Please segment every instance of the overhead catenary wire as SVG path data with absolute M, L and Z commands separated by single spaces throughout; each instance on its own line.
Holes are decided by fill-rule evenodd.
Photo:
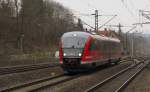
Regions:
M 102 12 L 102 10 L 97 7 L 95 7 L 97 6 L 90 3 L 86 0 L 81 0 L 79 1 L 83 2 L 86 6 L 91 7 L 89 8 L 93 11 L 97 10 Z
M 127 4 L 125 4 L 125 0 L 122 0 L 123 5 L 124 5 L 127 10 L 131 15 L 134 19 L 135 17 L 135 16 L 133 12 L 128 8 Z M 87 3 L 89 2 L 82 0 L 82 3 L 84 1 L 84 5 L 85 3 L 90 7 L 96 9 L 98 9 L 90 3 Z M 109 20 L 99 27 L 100 29 L 102 27 L 111 21 L 113 18 Z M 132 8 L 136 8 L 134 6 L 134 3 L 132 2 L 129 3 L 134 7 Z M 85 14 L 81 14 L 81 16 L 91 16 L 86 14 Z M 103 15 L 106 16 L 107 16 L 107 15 Z M 110 15 L 108 15 L 108 16 L 109 16 Z
M 114 19 L 117 15 L 114 15 L 112 18 L 107 21 L 102 25 L 97 29 L 100 29 L 101 28 Z
M 132 9 L 134 9 L 136 11 L 135 5 L 132 0 L 127 0 L 131 3 L 128 3 L 131 5 Z
M 98 10 L 98 8 L 94 5 L 90 3 L 86 0 L 81 0 L 86 6 L 90 7 L 90 10 L 91 8 L 94 12 L 94 10 Z
M 80 19 L 83 24 L 86 25 L 92 29 L 93 29 L 95 28 L 81 19 L 81 16 L 87 17 L 91 16 L 91 14 L 83 13 L 77 10 L 73 9 L 70 9 L 74 12 L 77 12 L 73 14 L 73 17 L 76 19 Z M 79 16 L 80 16 L 80 17 L 79 18 Z
M 71 10 L 75 12 L 75 15 L 84 16 L 89 16 L 87 17 L 91 16 L 91 14 L 83 13 L 79 12 L 81 11 L 73 10 L 73 9 Z
M 87 7 L 90 7 L 94 9 L 94 10 L 97 9 L 95 6 L 90 3 L 86 2 L 88 1 L 86 0 L 87 1 L 83 3 L 85 3 L 89 6 Z M 83 2 L 85 0 L 80 0 Z
M 75 16 L 78 16 L 78 20 L 80 16 L 80 19 L 82 19 L 83 24 L 87 25 L 88 26 L 93 29 L 94 27 L 83 21 L 84 18 L 83 18 L 83 15 L 84 17 L 90 17 L 91 16 L 91 14 L 83 13 L 81 11 L 78 11 L 78 10 L 73 10 L 72 8 L 71 10 L 73 10 L 75 13 L 74 13 Z M 84 0 L 81 0 L 82 3 L 84 3 L 86 6 L 91 7 L 90 9 L 94 11 L 96 9 L 98 8 L 95 5 L 92 5 L 92 3 L 89 2 Z M 111 21 L 112 19 L 110 19 L 100 26 L 100 28 Z M 104 15 L 104 16 L 110 16 L 110 15 Z M 122 0 L 123 3 L 125 0 Z M 128 9 L 129 11 L 131 11 Z M 131 14 L 134 15 L 134 14 Z M 103 15 L 100 15 L 103 16 Z M 101 14 L 102 14 L 102 13 Z M 89 19 L 89 18 L 88 18 Z
M 114 16 L 111 18 L 98 28 L 99 30 L 101 28 L 114 19 L 117 15 L 98 15 L 101 16 Z M 82 20 L 82 23 L 88 26 L 93 29 L 95 28 Z M 78 13 L 80 14 L 78 15 L 85 16 L 91 16 L 91 14 Z M 80 19 L 78 17 L 74 16 L 75 18 Z
M 121 0 L 123 5 L 132 16 L 134 16 L 133 12 L 128 8 L 127 4 L 125 4 L 124 0 Z
M 149 23 L 150 19 L 150 11 L 144 10 L 139 10 L 139 23 L 134 23 L 134 25 L 141 25 L 142 29 L 143 28 L 143 24 L 150 24 L 150 21 Z M 144 22 L 143 17 L 148 20 L 149 20 L 148 22 Z
M 96 29 L 94 27 L 87 23 L 82 20 L 81 21 L 82 23 L 88 26 L 92 29 Z M 81 19 L 79 18 L 78 17 L 74 15 L 73 17 L 77 19 Z
M 77 10 L 72 10 L 77 13 L 75 14 L 76 16 L 80 16 L 80 19 L 81 19 L 81 15 L 82 17 L 84 16 L 84 17 L 88 17 L 91 16 L 91 14 L 82 13 L 80 11 L 77 11 Z M 86 1 L 82 0 L 81 2 L 82 2 L 87 5 L 88 7 L 91 7 L 92 10 L 94 11 L 94 10 L 99 10 L 93 5 L 92 4 Z M 85 22 L 82 20 L 82 23 L 86 25 L 93 29 L 94 27 Z M 114 15 L 99 15 L 99 16 L 114 16 Z M 108 20 L 106 24 L 111 21 L 112 19 L 109 20 L 109 21 Z M 93 10 L 93 9 L 95 9 Z M 102 26 L 103 26 L 103 25 Z
M 130 10 L 125 2 L 125 0 L 121 0 L 122 3 L 124 7 L 125 7 L 132 17 L 136 20 L 135 17 L 134 13 Z
M 149 8 L 150 4 L 150 0 L 144 0 L 146 5 L 146 9 L 150 9 L 150 6 Z

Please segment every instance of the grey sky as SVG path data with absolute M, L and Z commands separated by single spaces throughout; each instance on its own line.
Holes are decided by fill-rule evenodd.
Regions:
M 110 22 L 109 24 L 113 24 L 115 25 L 119 23 L 119 22 L 123 25 L 132 25 L 134 23 L 139 22 L 138 11 L 139 9 L 150 10 L 150 0 L 54 0 L 56 1 L 71 9 L 75 15 L 79 17 L 83 20 L 90 24 L 90 25 L 94 25 L 94 16 L 82 16 L 82 14 L 90 14 L 94 13 L 94 10 L 97 9 L 99 10 L 99 14 L 109 15 L 110 14 L 116 14 L 118 15 L 117 18 Z M 101 24 L 102 24 L 110 18 L 112 18 L 107 16 L 103 17 L 105 16 L 99 18 L 100 25 Z M 144 29 L 145 27 L 144 31 L 147 31 L 149 29 L 147 24 L 146 26 L 145 24 Z M 142 30 L 140 29 L 142 28 L 138 27 L 139 30 Z M 130 28 L 126 28 L 127 31 Z M 123 1 L 124 3 L 124 4 L 122 3 Z M 144 21 L 146 21 L 145 18 Z

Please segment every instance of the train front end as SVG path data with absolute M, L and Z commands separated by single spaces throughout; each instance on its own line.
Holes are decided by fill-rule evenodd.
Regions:
M 89 62 L 83 61 L 82 61 L 85 55 L 84 55 L 86 51 L 87 53 L 86 46 L 90 37 L 90 34 L 89 33 L 81 32 L 69 32 L 67 33 L 66 33 L 62 36 L 61 41 L 59 53 L 61 67 L 65 70 L 64 71 L 70 72 L 74 72 L 86 70 L 90 67 L 88 63 Z

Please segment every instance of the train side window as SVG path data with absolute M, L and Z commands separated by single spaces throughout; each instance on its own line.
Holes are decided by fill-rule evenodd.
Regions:
M 105 41 L 103 41 L 102 44 L 102 49 L 103 53 L 105 53 L 105 49 L 106 45 L 105 46 Z
M 95 49 L 98 50 L 99 46 L 99 44 L 98 40 L 96 40 L 94 41 L 95 45 Z
M 105 45 L 103 40 L 101 43 L 101 50 L 104 54 Z
M 102 45 L 100 40 L 98 40 L 98 50 L 101 50 L 101 45 Z

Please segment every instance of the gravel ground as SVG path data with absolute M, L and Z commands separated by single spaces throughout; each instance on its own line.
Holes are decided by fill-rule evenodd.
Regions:
M 84 75 L 83 76 L 73 80 L 66 82 L 62 84 L 60 84 L 54 87 L 50 87 L 45 89 L 40 90 L 37 92 L 84 92 L 85 90 L 93 85 L 99 81 L 101 81 L 115 73 L 127 67 L 132 63 L 130 62 L 125 62 L 127 63 L 122 63 L 118 65 L 110 67 L 106 67 L 103 69 L 101 69 L 97 71 L 90 73 L 88 73 Z
M 150 92 L 150 64 L 148 67 L 144 69 L 145 70 L 141 72 L 128 86 L 124 91 L 125 92 Z
M 0 76 L 0 89 L 3 88 L 7 87 L 21 83 L 23 83 L 34 80 L 39 79 L 50 76 L 54 76 L 60 74 L 64 73 L 63 72 L 63 70 L 59 67 L 52 67 L 54 68 L 49 68 L 37 70 L 25 72 L 21 73 L 11 74 L 3 76 Z

